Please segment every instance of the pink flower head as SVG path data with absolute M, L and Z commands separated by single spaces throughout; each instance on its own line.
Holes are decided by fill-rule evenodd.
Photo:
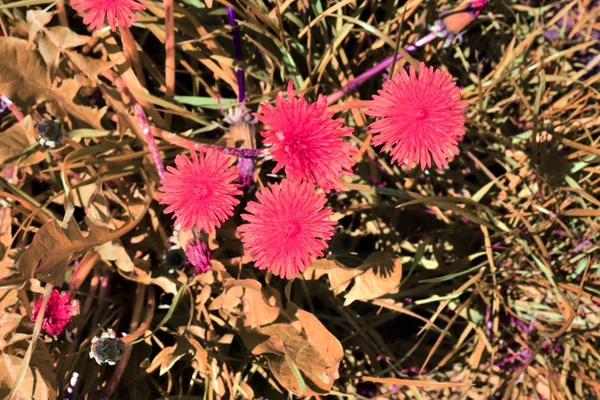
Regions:
M 71 5 L 78 13 L 86 13 L 83 22 L 91 29 L 101 29 L 106 17 L 113 32 L 116 30 L 116 23 L 127 28 L 131 27 L 131 22 L 135 17 L 135 11 L 141 11 L 147 8 L 136 0 L 71 0 Z
M 53 336 L 60 335 L 71 320 L 73 308 L 70 303 L 70 298 L 67 292 L 61 294 L 57 289 L 53 289 L 48 300 L 43 318 L 42 331 L 47 334 Z M 32 321 L 36 321 L 43 299 L 41 296 L 35 303 L 32 314 Z
M 284 180 L 279 184 L 275 184 L 264 188 L 257 193 L 258 202 L 249 202 L 246 210 L 251 214 L 243 214 L 242 218 L 249 223 L 239 226 L 245 248 L 253 257 L 256 267 L 263 270 L 267 269 L 274 274 L 286 279 L 297 276 L 301 272 L 318 256 L 323 256 L 323 251 L 327 246 L 326 241 L 330 239 L 333 233 L 335 223 L 327 219 L 332 213 L 331 208 L 324 208 L 326 201 L 325 195 L 316 193 L 313 185 L 307 182 Z
M 195 275 L 205 273 L 211 268 L 210 257 L 210 252 L 206 242 L 203 240 L 195 239 L 188 244 L 186 248 L 186 255 L 189 261 L 195 268 Z
M 191 230 L 194 225 L 199 230 L 211 233 L 233 214 L 233 209 L 240 201 L 233 196 L 241 194 L 237 184 L 232 183 L 238 176 L 237 168 L 229 166 L 231 159 L 219 151 L 209 148 L 198 156 L 194 151 L 191 155 L 191 159 L 184 155 L 178 155 L 175 159 L 176 168 L 169 166 L 162 181 L 162 185 L 159 189 L 162 193 L 161 203 L 168 205 L 164 212 L 169 213 L 173 212 L 176 219 L 176 224 L 180 224 L 184 230 Z
M 421 62 L 418 76 L 413 67 L 410 67 L 410 76 L 405 69 L 394 75 L 373 98 L 366 111 L 367 115 L 382 118 L 370 124 L 369 132 L 375 134 L 372 141 L 374 145 L 384 145 L 382 151 L 391 149 L 392 161 L 399 163 L 406 163 L 410 169 L 416 163 L 423 169 L 431 167 L 431 158 L 437 167 L 447 166 L 449 160 L 459 153 L 458 142 L 465 135 L 463 111 L 468 104 L 461 100 L 461 94 L 449 73 L 427 67 Z
M 308 103 L 303 96 L 297 98 L 291 81 L 287 90 L 287 100 L 282 92 L 278 94 L 275 101 L 277 108 L 270 104 L 262 104 L 262 115 L 254 114 L 269 130 L 260 133 L 265 139 L 265 144 L 272 146 L 270 151 L 277 164 L 273 172 L 276 172 L 285 167 L 286 176 L 291 180 L 303 180 L 316 183 L 327 192 L 333 189 L 341 189 L 341 174 L 351 174 L 351 168 L 355 162 L 351 156 L 357 151 L 355 147 L 342 139 L 352 134 L 352 128 L 342 126 L 343 119 L 333 119 L 333 114 L 326 111 L 327 101 L 325 97 L 320 95 L 316 103 Z

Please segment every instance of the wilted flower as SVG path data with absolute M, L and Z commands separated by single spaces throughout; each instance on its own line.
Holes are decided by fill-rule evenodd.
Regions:
M 318 184 L 323 190 L 328 191 L 341 188 L 341 174 L 351 174 L 351 168 L 354 163 L 352 156 L 356 151 L 355 147 L 343 139 L 352 134 L 352 128 L 343 127 L 343 119 L 333 119 L 333 114 L 326 111 L 327 103 L 326 97 L 320 95 L 317 102 L 309 104 L 302 96 L 298 99 L 290 81 L 287 91 L 287 100 L 282 92 L 278 94 L 275 101 L 277 108 L 270 104 L 262 104 L 262 115 L 254 114 L 269 130 L 260 133 L 265 139 L 264 143 L 271 146 L 270 153 L 277 164 L 273 172 L 277 172 L 285 167 L 286 176 L 291 180 L 303 180 Z
M 194 225 L 199 230 L 210 233 L 233 214 L 233 209 L 240 201 L 233 196 L 241 193 L 237 185 L 232 182 L 239 177 L 237 168 L 229 166 L 230 158 L 218 151 L 210 148 L 198 156 L 194 151 L 191 159 L 184 155 L 178 155 L 175 159 L 176 167 L 168 167 L 159 190 L 162 192 L 161 204 L 169 205 L 164 212 L 168 213 L 175 212 L 176 224 L 181 224 L 184 230 L 191 230 Z
M 147 8 L 136 0 L 72 0 L 71 5 L 77 12 L 86 14 L 83 21 L 91 29 L 100 29 L 106 18 L 113 32 L 116 30 L 116 23 L 127 28 L 131 27 L 131 22 L 135 17 L 135 11 L 141 11 Z
M 370 116 L 382 118 L 370 124 L 369 132 L 374 134 L 372 142 L 375 145 L 383 145 L 382 152 L 391 148 L 392 160 L 399 163 L 406 163 L 410 169 L 415 164 L 420 164 L 422 170 L 432 165 L 431 158 L 437 167 L 444 167 L 452 157 L 458 153 L 458 142 L 465 134 L 463 110 L 468 104 L 461 100 L 461 94 L 449 73 L 427 67 L 422 62 L 419 67 L 419 75 L 411 65 L 410 74 L 403 70 L 393 76 L 373 98 L 366 112 Z
M 116 333 L 110 327 L 108 330 L 103 332 L 100 338 L 96 337 L 92 339 L 91 349 L 89 354 L 90 358 L 94 358 L 98 364 L 106 363 L 110 365 L 115 365 L 117 361 L 119 361 L 125 348 L 125 345 L 121 339 L 117 337 Z
M 198 275 L 206 272 L 211 268 L 210 257 L 210 252 L 206 242 L 204 240 L 196 239 L 188 243 L 186 250 L 186 255 L 189 261 L 195 268 L 195 274 Z
M 70 298 L 68 292 L 60 293 L 57 289 L 53 289 L 48 300 L 43 318 L 42 331 L 47 334 L 53 336 L 58 335 L 62 332 L 72 319 L 72 313 L 73 309 L 70 303 Z M 32 319 L 35 323 L 44 297 L 40 297 L 36 302 L 33 308 L 32 315 Z
M 326 201 L 324 194 L 317 194 L 313 185 L 306 182 L 283 180 L 280 184 L 276 184 L 263 188 L 257 194 L 258 202 L 249 202 L 246 210 L 250 214 L 243 214 L 242 218 L 249 223 L 239 226 L 245 248 L 253 257 L 256 267 L 262 270 L 266 269 L 283 278 L 292 278 L 304 271 L 306 266 L 313 262 L 316 257 L 323 256 L 323 251 L 327 246 L 326 242 L 332 237 L 335 223 L 327 219 L 332 213 L 331 208 L 324 208 Z

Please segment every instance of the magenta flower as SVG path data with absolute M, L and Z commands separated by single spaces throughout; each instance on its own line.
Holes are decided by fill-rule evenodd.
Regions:
M 288 279 L 296 276 L 318 257 L 323 256 L 323 251 L 327 246 L 326 242 L 332 237 L 335 223 L 327 219 L 332 213 L 331 208 L 324 208 L 326 201 L 324 194 L 317 194 L 313 185 L 307 182 L 283 180 L 280 184 L 276 184 L 263 188 L 257 194 L 258 202 L 249 202 L 246 211 L 250 214 L 243 214 L 242 218 L 249 223 L 238 227 L 246 251 L 252 255 L 256 267 L 262 270 L 266 269 L 278 276 Z
M 71 0 L 71 5 L 77 12 L 86 14 L 83 21 L 91 29 L 100 29 L 104 23 L 105 18 L 113 31 L 115 31 L 117 22 L 120 25 L 127 28 L 131 27 L 131 21 L 135 19 L 135 12 L 144 10 L 147 8 L 136 0 Z
M 241 194 L 237 184 L 232 183 L 238 176 L 237 168 L 229 166 L 230 158 L 215 149 L 207 149 L 204 154 L 197 155 L 194 151 L 191 159 L 184 155 L 178 155 L 175 159 L 176 168 L 169 166 L 162 181 L 162 185 L 159 189 L 162 193 L 161 204 L 169 205 L 164 212 L 169 213 L 173 212 L 176 219 L 176 224 L 180 224 L 184 230 L 191 230 L 194 225 L 199 230 L 209 233 L 218 227 L 233 214 L 233 209 L 240 201 L 233 196 Z
M 352 156 L 356 151 L 355 147 L 343 139 L 352 135 L 353 128 L 343 127 L 343 119 L 333 119 L 333 114 L 326 111 L 327 101 L 325 97 L 320 95 L 316 103 L 308 103 L 302 96 L 298 99 L 290 81 L 287 92 L 287 100 L 282 92 L 278 94 L 275 101 L 277 108 L 270 104 L 262 104 L 262 114 L 253 114 L 269 129 L 260 133 L 265 139 L 264 144 L 271 145 L 270 152 L 277 164 L 273 173 L 285 168 L 286 176 L 291 180 L 302 180 L 317 184 L 328 193 L 331 189 L 341 189 L 341 174 L 352 174 L 351 168 L 354 163 Z
M 70 303 L 70 298 L 68 292 L 60 293 L 57 289 L 53 289 L 47 303 L 43 319 L 42 332 L 52 336 L 56 336 L 62 333 L 71 320 L 72 318 L 72 307 Z M 41 296 L 36 302 L 33 308 L 32 315 L 32 321 L 36 321 L 43 299 Z
M 418 75 L 411 65 L 410 74 L 403 70 L 393 76 L 373 98 L 366 110 L 366 114 L 380 119 L 370 124 L 369 132 L 374 134 L 372 142 L 375 145 L 383 145 L 382 152 L 391 149 L 392 161 L 399 163 L 406 163 L 410 169 L 416 163 L 423 169 L 431 167 L 433 161 L 437 167 L 446 166 L 453 157 L 459 153 L 458 142 L 465 135 L 463 111 L 468 104 L 461 100 L 461 94 L 449 73 L 427 67 L 421 62 Z

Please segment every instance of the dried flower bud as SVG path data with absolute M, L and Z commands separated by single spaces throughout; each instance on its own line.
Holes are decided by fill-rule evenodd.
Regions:
M 243 188 L 248 188 L 252 185 L 254 177 L 254 161 L 252 158 L 242 157 L 238 157 L 238 169 L 241 183 Z
M 103 332 L 100 338 L 96 337 L 92 338 L 92 346 L 89 354 L 90 358 L 94 358 L 98 364 L 106 363 L 110 365 L 115 365 L 117 361 L 119 361 L 125 348 L 125 345 L 121 339 L 117 337 L 116 333 L 111 329 L 106 330 L 108 331 Z
M 455 35 L 459 33 L 477 18 L 481 11 L 487 4 L 489 0 L 471 0 L 464 2 L 451 12 L 447 17 L 443 18 L 443 22 L 447 30 L 451 33 Z
M 196 239 L 189 243 L 186 249 L 186 253 L 188 260 L 195 268 L 195 274 L 198 275 L 202 273 L 206 273 L 211 267 L 210 258 L 210 252 L 206 243 L 204 240 Z

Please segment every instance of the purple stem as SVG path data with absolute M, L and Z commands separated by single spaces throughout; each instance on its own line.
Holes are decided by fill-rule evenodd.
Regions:
M 394 61 L 394 57 L 393 55 L 386 58 L 378 64 L 361 74 L 341 88 L 327 97 L 327 104 L 330 105 L 334 103 L 346 94 L 356 89 L 365 82 L 383 71 L 390 66 L 391 66 Z M 447 36 L 447 32 L 431 32 L 414 43 L 409 45 L 404 48 L 405 51 L 410 53 L 422 47 L 436 38 L 443 34 Z M 398 54 L 396 60 L 402 59 L 402 55 Z
M 234 10 L 230 7 L 227 8 L 229 22 L 232 28 L 232 33 L 234 52 L 234 57 L 236 61 L 242 61 L 242 54 L 241 39 L 240 35 L 239 28 L 235 20 L 235 15 Z M 237 69 L 236 74 L 238 86 L 238 98 L 240 103 L 244 102 L 246 98 L 245 89 L 245 77 L 243 69 Z
M 145 113 L 143 109 L 140 104 L 136 102 L 133 106 L 135 114 L 140 124 L 147 144 L 158 174 L 160 179 L 162 180 L 164 176 L 165 170 L 154 136 L 151 133 L 150 127 Z

